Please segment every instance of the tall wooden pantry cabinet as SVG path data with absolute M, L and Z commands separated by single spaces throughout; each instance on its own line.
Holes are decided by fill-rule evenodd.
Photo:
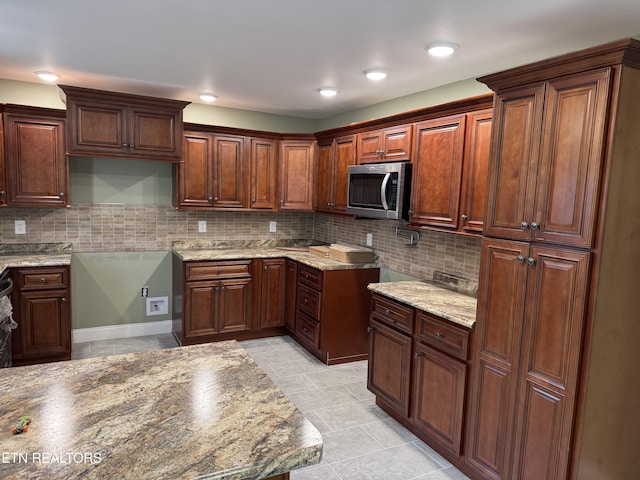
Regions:
M 640 319 L 638 304 L 640 276 L 640 41 L 624 40 L 479 78 L 495 92 L 492 143 L 481 264 L 476 331 L 467 413 L 466 462 L 474 478 L 532 480 L 555 479 L 633 479 L 640 473 Z

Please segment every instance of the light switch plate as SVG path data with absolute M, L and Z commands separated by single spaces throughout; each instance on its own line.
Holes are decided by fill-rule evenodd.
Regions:
M 15 234 L 26 234 L 26 221 L 24 220 L 15 220 Z
M 367 233 L 366 236 L 366 246 L 371 247 L 373 242 L 373 238 L 372 233 Z
M 205 233 L 207 230 L 207 221 L 205 220 L 202 220 L 198 221 L 198 229 L 199 233 Z
M 269 232 L 271 233 L 275 233 L 277 230 L 277 222 L 275 221 L 270 221 L 269 224 Z

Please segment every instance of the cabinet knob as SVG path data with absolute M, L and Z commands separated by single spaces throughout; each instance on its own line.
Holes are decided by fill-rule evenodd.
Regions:
M 65 197 L 65 193 L 64 192 L 60 192 L 59 194 L 59 198 L 60 196 L 61 198 Z
M 306 327 L 302 327 L 302 331 L 306 333 L 308 332 L 308 329 Z
M 535 265 L 536 261 L 534 258 L 530 257 L 527 260 L 528 265 L 533 266 Z
M 214 199 L 214 202 L 216 202 L 218 201 L 218 197 L 214 197 L 213 201 Z
M 256 198 L 252 198 L 251 202 L 254 203 L 256 203 Z
M 209 202 L 213 202 L 213 197 L 209 197 L 208 200 Z
M 284 199 L 281 199 L 280 202 L 281 205 L 284 205 Z
M 523 263 L 525 261 L 525 257 L 521 255 L 518 255 L 517 260 L 521 263 Z
M 385 314 L 388 315 L 391 313 L 389 309 L 385 309 Z
M 414 355 L 414 356 L 417 360 L 420 356 L 419 352 L 415 352 Z
M 468 220 L 468 216 L 464 214 L 461 217 L 461 218 L 463 221 L 467 221 Z
M 370 333 L 371 333 L 371 328 L 369 325 L 367 328 L 367 332 Z
M 62 303 L 66 303 L 66 297 L 62 297 L 61 300 Z
M 308 304 L 308 298 L 304 298 L 303 302 L 306 304 Z
M 0 190 L 0 195 L 5 195 L 6 192 L 4 190 Z
M 540 226 L 539 225 L 537 222 L 532 222 L 530 226 L 532 230 L 533 228 L 534 230 L 539 229 Z
M 265 266 L 262 268 L 266 271 L 268 268 L 269 267 Z
M 529 224 L 527 222 L 523 221 L 521 224 L 521 229 L 523 230 L 527 230 L 529 228 Z
M 225 286 L 223 285 L 219 288 L 222 290 L 226 289 L 225 288 Z
M 42 284 L 46 283 L 46 281 L 45 277 L 41 277 L 40 280 L 40 281 Z
M 435 338 L 440 339 L 441 339 L 445 336 L 442 333 L 438 332 L 435 333 Z

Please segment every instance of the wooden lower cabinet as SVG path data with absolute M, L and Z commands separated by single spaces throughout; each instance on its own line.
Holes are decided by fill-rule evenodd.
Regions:
M 288 259 L 287 258 L 286 263 L 285 300 L 285 310 L 284 325 L 289 333 L 294 333 L 296 328 L 296 303 L 298 262 Z
M 379 268 L 373 268 L 323 271 L 299 263 L 297 273 L 296 308 L 294 337 L 313 354 L 328 365 L 368 359 L 369 343 L 367 330 L 371 296 L 367 288 L 368 284 L 379 280 Z
M 259 313 L 260 323 L 259 327 L 262 329 L 274 327 L 282 327 L 284 324 L 286 292 L 286 259 L 269 259 L 261 260 L 259 266 L 261 273 L 259 304 L 256 310 Z
M 16 366 L 71 359 L 71 320 L 69 266 L 62 267 L 35 267 L 15 269 L 11 274 L 14 282 L 14 288 L 11 298 L 14 310 L 13 317 L 18 326 L 12 333 L 12 364 Z
M 459 466 L 462 462 L 463 432 L 469 351 L 470 330 L 377 294 L 373 294 L 370 329 L 370 352 L 368 378 L 368 387 L 376 396 L 376 403 L 410 430 L 442 454 Z

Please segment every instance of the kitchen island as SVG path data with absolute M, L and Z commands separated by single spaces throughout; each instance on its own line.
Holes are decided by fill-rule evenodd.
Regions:
M 234 340 L 218 343 L 90 359 L 5 369 L 0 378 L 0 479 L 46 479 L 168 479 L 187 478 L 210 479 L 256 479 L 273 477 L 321 461 L 322 437 L 316 429 L 271 381 Z M 23 415 L 30 415 L 33 420 L 26 433 L 12 435 L 11 428 Z

